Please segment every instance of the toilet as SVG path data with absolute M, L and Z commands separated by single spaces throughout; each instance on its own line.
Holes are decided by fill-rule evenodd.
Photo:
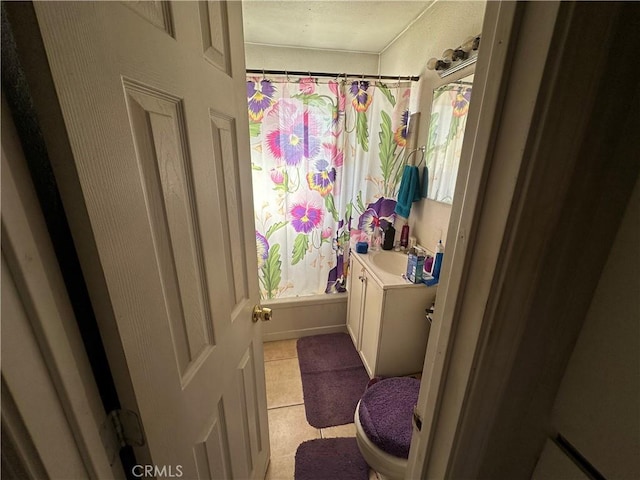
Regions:
M 394 377 L 381 380 L 369 387 L 365 392 L 358 403 L 354 417 L 357 444 L 365 460 L 382 480 L 400 480 L 404 478 L 408 460 L 409 447 L 412 433 L 412 418 L 413 408 L 417 403 L 420 385 L 420 380 L 407 377 Z

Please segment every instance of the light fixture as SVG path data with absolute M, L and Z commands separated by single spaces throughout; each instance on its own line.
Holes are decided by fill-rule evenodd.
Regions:
M 451 63 L 453 61 L 454 51 L 453 49 L 448 49 L 444 51 L 442 55 L 442 59 L 447 63 Z
M 427 61 L 427 68 L 430 70 L 436 70 L 441 78 L 453 73 L 473 63 L 477 60 L 477 53 L 480 43 L 481 34 L 477 34 L 479 35 L 467 37 L 461 45 L 454 49 L 447 49 L 442 54 L 442 58 L 432 58 Z

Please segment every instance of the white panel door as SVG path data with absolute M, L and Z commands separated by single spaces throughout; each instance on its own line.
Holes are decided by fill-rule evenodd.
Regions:
M 252 322 L 252 308 L 258 301 L 257 269 L 252 206 L 241 11 L 240 2 L 155 2 L 33 2 L 68 135 L 102 274 L 117 327 L 118 349 L 106 340 L 110 363 L 126 365 L 147 440 L 145 455 L 169 477 L 180 465 L 183 478 L 263 478 L 269 453 L 261 328 Z M 113 358 L 122 350 L 125 362 Z

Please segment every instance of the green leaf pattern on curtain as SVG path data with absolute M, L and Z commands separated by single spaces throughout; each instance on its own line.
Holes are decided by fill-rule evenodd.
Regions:
M 387 99 L 392 106 L 395 106 L 396 102 L 395 98 L 391 91 L 387 85 L 383 83 L 378 83 L 376 86 L 382 93 Z

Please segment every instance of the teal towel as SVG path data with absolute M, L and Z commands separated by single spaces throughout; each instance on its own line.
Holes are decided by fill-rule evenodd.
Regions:
M 415 202 L 421 200 L 420 187 L 420 178 L 419 171 L 418 167 L 414 166 L 411 169 L 411 189 L 413 190 L 412 201 Z
M 412 202 L 420 200 L 419 171 L 416 166 L 405 165 L 404 169 L 395 209 L 395 213 L 405 218 L 409 217 Z
M 428 166 L 424 166 L 426 167 L 423 167 L 422 182 L 421 189 L 421 197 L 423 198 L 427 198 L 428 194 L 429 170 L 428 172 Z

